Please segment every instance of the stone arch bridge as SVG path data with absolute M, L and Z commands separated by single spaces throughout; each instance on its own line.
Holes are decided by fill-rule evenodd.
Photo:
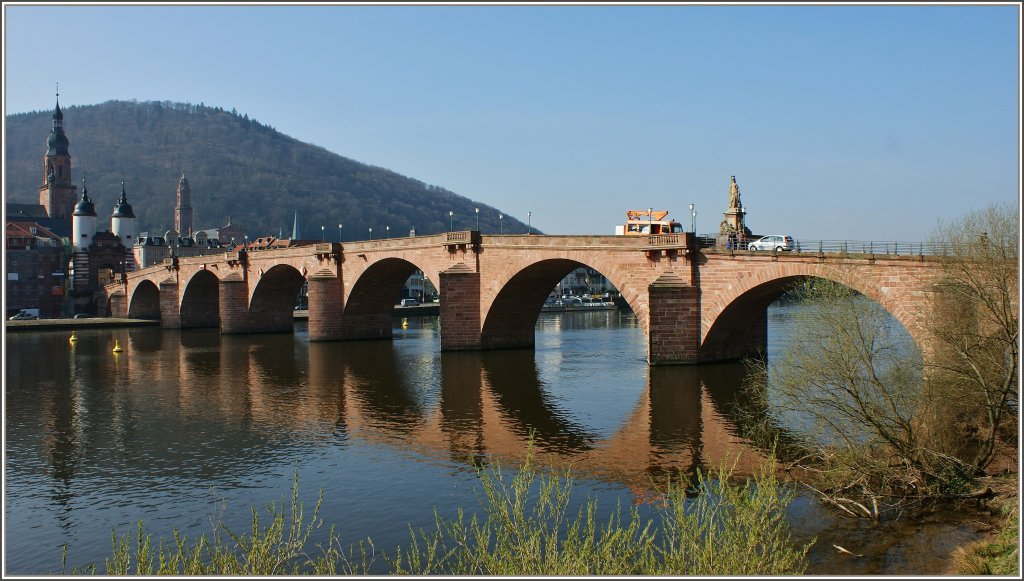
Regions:
M 310 341 L 391 338 L 394 305 L 404 283 L 415 270 L 421 270 L 440 292 L 441 347 L 443 351 L 533 347 L 536 321 L 546 298 L 559 281 L 580 265 L 597 269 L 618 289 L 636 315 L 648 341 L 648 360 L 651 365 L 710 362 L 744 357 L 766 348 L 768 305 L 795 282 L 809 276 L 835 280 L 878 302 L 901 322 L 924 353 L 930 352 L 927 332 L 933 286 L 940 270 L 934 260 L 922 256 L 844 255 L 814 253 L 751 253 L 701 249 L 692 234 L 625 236 L 482 235 L 474 230 L 427 236 L 319 244 L 291 248 L 166 259 L 163 263 L 130 273 L 97 293 L 101 309 L 114 316 L 160 320 L 164 328 L 219 327 L 222 333 L 290 332 L 293 328 L 293 307 L 303 283 L 308 283 Z

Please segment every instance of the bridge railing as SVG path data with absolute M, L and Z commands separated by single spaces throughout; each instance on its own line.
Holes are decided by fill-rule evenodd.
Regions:
M 684 245 L 686 241 L 685 235 L 675 234 L 657 234 L 648 236 L 648 245 L 653 246 L 673 246 Z
M 931 242 L 893 241 L 864 241 L 842 240 L 796 240 L 796 251 L 805 253 L 809 252 L 814 253 L 866 254 L 904 256 L 938 256 L 949 255 L 953 249 L 953 245 Z
M 797 253 L 826 254 L 912 256 L 937 256 L 950 255 L 953 245 L 930 242 L 895 241 L 830 240 L 796 239 L 792 251 Z M 729 251 L 728 247 L 715 246 L 706 242 L 707 238 L 702 236 L 702 246 L 712 250 Z M 747 246 L 758 238 L 742 242 L 738 247 L 730 249 L 736 251 L 748 251 Z

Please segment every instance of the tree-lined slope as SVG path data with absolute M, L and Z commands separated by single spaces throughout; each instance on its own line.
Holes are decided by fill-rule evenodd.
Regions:
M 141 231 L 161 231 L 172 226 L 176 184 L 184 169 L 191 186 L 196 229 L 222 226 L 229 217 L 252 237 L 291 233 L 294 216 L 298 211 L 302 238 L 320 238 L 320 227 L 325 225 L 328 240 L 337 240 L 339 223 L 344 224 L 345 240 L 365 239 L 371 226 L 375 237 L 384 237 L 388 225 L 392 236 L 405 236 L 412 227 L 421 235 L 448 230 L 450 209 L 455 212 L 455 229 L 476 227 L 475 208 L 479 207 L 481 229 L 485 232 L 499 231 L 498 209 L 471 201 L 445 189 L 377 167 L 358 162 L 292 138 L 243 115 L 208 106 L 165 102 L 110 101 L 97 105 L 64 107 L 64 128 L 70 140 L 73 177 L 81 192 L 81 179 L 85 176 L 103 228 L 119 195 L 123 179 Z M 52 127 L 51 110 L 7 116 L 5 196 L 6 202 L 37 203 L 47 138 Z M 506 233 L 526 232 L 526 224 L 507 216 L 502 227 Z

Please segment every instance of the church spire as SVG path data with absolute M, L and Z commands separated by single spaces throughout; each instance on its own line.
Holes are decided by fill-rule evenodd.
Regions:
M 63 113 L 59 105 L 59 91 L 56 97 L 56 103 L 54 111 L 52 115 L 52 125 L 51 134 L 48 140 L 48 156 L 69 156 L 68 147 L 69 141 L 64 132 L 63 125 Z
M 294 222 L 293 225 L 292 240 L 296 240 L 300 239 L 299 225 L 297 216 L 297 212 L 295 212 Z
M 185 175 L 185 171 L 183 170 L 177 186 L 176 195 L 176 201 L 174 213 L 174 229 L 183 236 L 191 236 L 193 225 L 193 210 L 190 202 L 191 198 L 191 192 L 190 185 Z
M 38 189 L 40 205 L 45 207 L 48 217 L 71 221 L 76 200 L 76 186 L 72 183 L 71 170 L 71 158 L 68 147 L 69 141 L 63 129 L 63 113 L 59 104 L 59 89 L 52 117 L 52 128 L 47 141 L 47 151 L 43 158 L 42 179 Z

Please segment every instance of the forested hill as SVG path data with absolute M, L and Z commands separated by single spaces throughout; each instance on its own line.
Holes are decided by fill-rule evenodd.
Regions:
M 381 168 L 360 163 L 282 134 L 270 126 L 231 111 L 199 105 L 164 102 L 109 101 L 98 105 L 64 107 L 64 128 L 70 142 L 73 178 L 81 196 L 81 179 L 86 176 L 89 194 L 96 205 L 100 228 L 109 227 L 109 215 L 120 194 L 122 177 L 140 229 L 161 232 L 173 225 L 176 186 L 183 169 L 190 184 L 195 228 L 204 229 L 223 225 L 229 217 L 252 238 L 264 235 L 291 235 L 294 213 L 298 212 L 302 238 L 321 238 L 321 226 L 326 226 L 326 239 L 337 240 L 339 222 L 344 225 L 345 240 L 365 239 L 372 226 L 375 238 L 385 236 L 384 227 L 389 225 L 391 236 L 405 236 L 412 227 L 421 235 L 448 231 L 450 210 L 455 211 L 455 229 L 476 227 L 474 209 L 479 207 L 481 230 L 497 233 L 499 209 L 474 202 L 445 189 Z M 52 124 L 52 110 L 7 116 L 5 202 L 38 203 L 38 188 L 42 180 L 42 162 Z M 503 226 L 505 233 L 526 232 L 527 225 L 506 215 Z

